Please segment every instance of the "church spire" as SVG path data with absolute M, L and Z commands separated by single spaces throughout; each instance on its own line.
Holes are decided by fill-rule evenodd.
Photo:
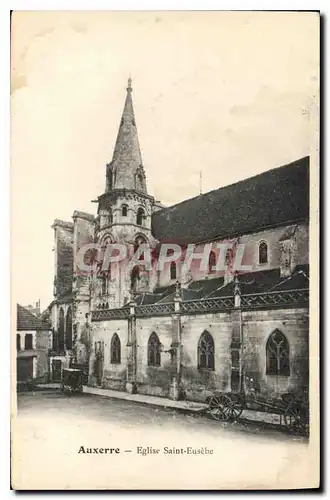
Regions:
M 136 189 L 146 193 L 146 182 L 144 170 L 142 164 L 142 160 L 137 131 L 132 100 L 132 80 L 129 76 L 126 92 L 126 97 L 121 120 L 113 153 L 113 157 L 111 163 L 107 165 L 107 177 L 106 192 L 115 189 Z

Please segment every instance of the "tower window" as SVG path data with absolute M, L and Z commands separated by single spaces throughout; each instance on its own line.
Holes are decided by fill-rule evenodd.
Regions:
M 211 251 L 209 256 L 209 260 L 208 267 L 209 273 L 214 273 L 215 271 L 215 269 L 213 269 L 216 265 L 216 256 L 214 251 Z
M 122 205 L 122 216 L 125 217 L 127 216 L 128 209 L 127 205 Z
M 108 293 L 108 281 L 107 276 L 103 276 L 105 275 L 101 276 L 101 291 L 102 295 L 107 295 Z
M 263 241 L 259 245 L 259 264 L 267 264 L 268 260 L 268 248 L 267 243 Z
M 209 332 L 205 331 L 201 336 L 199 340 L 198 347 L 198 368 L 206 369 L 210 370 L 214 370 L 214 341 L 212 336 Z
M 111 360 L 111 364 L 120 364 L 121 362 L 121 344 L 119 336 L 118 336 L 116 332 L 111 339 L 110 356 Z
M 20 334 L 17 334 L 16 337 L 16 345 L 17 351 L 20 351 L 21 349 L 21 338 Z
M 291 375 L 290 374 L 289 344 L 284 334 L 280 330 L 275 330 L 269 337 L 266 346 L 266 374 L 270 375 L 287 376 Z
M 172 262 L 170 266 L 170 279 L 173 280 L 177 278 L 177 266 L 175 262 Z
M 148 365 L 151 366 L 160 366 L 161 364 L 161 351 L 160 349 L 161 345 L 158 337 L 156 333 L 154 332 L 150 335 L 148 343 Z
M 131 276 L 131 289 L 136 292 L 138 283 L 140 276 L 140 270 L 138 266 L 135 266 L 132 271 Z
M 141 208 L 139 208 L 137 212 L 137 220 L 136 218 L 137 225 L 141 225 L 140 226 L 143 224 L 144 214 L 144 210 Z

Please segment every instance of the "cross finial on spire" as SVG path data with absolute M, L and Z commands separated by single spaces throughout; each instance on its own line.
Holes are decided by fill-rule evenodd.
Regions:
M 129 73 L 128 84 L 127 89 L 125 90 L 129 91 L 132 91 L 132 81 L 131 76 Z

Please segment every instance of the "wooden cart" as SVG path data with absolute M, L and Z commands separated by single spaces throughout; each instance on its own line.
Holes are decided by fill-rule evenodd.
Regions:
M 308 432 L 309 420 L 308 395 L 307 390 L 300 394 L 287 393 L 282 395 L 280 399 L 274 400 L 269 400 L 253 392 L 248 395 L 243 392 L 237 393 L 228 393 L 216 392 L 211 396 L 207 398 L 208 407 L 206 412 L 214 419 L 220 421 L 236 420 L 240 417 L 244 409 L 250 409 L 269 412 L 280 415 L 280 423 L 291 431 L 295 431 L 304 433 Z
M 62 375 L 62 379 L 61 388 L 62 392 L 74 393 L 78 393 L 82 392 L 83 388 L 82 380 L 83 376 L 82 371 L 78 369 L 68 368 L 63 370 Z

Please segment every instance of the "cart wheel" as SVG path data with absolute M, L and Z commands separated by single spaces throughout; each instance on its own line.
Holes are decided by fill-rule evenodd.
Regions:
M 242 401 L 238 398 L 234 396 L 230 398 L 230 409 L 231 413 L 230 418 L 234 419 L 234 420 L 239 418 L 243 411 L 244 407 L 244 402 Z
M 209 404 L 209 412 L 212 417 L 216 420 L 221 421 L 219 420 L 226 421 L 230 418 L 231 414 L 230 403 L 230 398 L 225 395 L 218 395 L 220 396 L 215 396 L 210 399 Z
M 287 428 L 293 431 L 300 431 L 300 432 L 305 430 L 306 424 L 305 420 L 303 417 L 301 410 L 298 406 L 291 406 L 291 405 L 286 408 L 284 415 L 284 421 Z

